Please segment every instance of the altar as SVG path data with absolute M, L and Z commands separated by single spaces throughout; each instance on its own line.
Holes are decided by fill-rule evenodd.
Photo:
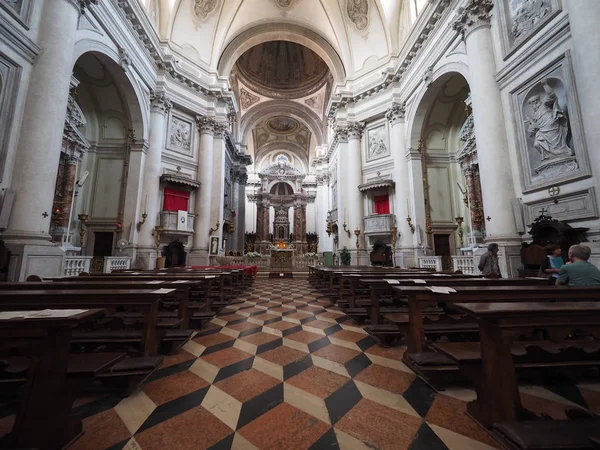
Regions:
M 271 250 L 271 270 L 291 270 L 293 266 L 293 262 L 294 250 L 290 249 L 279 248 L 277 249 Z

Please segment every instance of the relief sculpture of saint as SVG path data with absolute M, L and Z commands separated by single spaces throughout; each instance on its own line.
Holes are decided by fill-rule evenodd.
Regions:
M 547 80 L 542 80 L 541 83 L 545 93 L 543 98 L 537 94 L 530 97 L 527 102 L 533 109 L 533 117 L 527 116 L 524 123 L 529 124 L 528 129 L 528 133 L 534 140 L 533 146 L 541 155 L 541 161 L 574 155 L 567 142 L 569 131 L 569 125 L 567 116 L 561 108 L 559 104 L 558 98 L 553 88 L 549 85 Z

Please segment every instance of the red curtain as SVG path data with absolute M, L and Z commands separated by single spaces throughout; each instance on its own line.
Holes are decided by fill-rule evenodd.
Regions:
M 388 195 L 382 195 L 380 196 L 374 196 L 374 212 L 377 214 L 390 214 L 389 197 Z
M 190 196 L 189 192 L 183 191 L 178 190 L 170 188 L 164 188 L 164 200 L 163 211 L 176 211 L 180 210 L 184 211 L 188 211 L 188 201 Z

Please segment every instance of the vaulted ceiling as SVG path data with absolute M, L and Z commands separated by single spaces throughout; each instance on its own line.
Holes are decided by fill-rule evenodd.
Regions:
M 172 46 L 179 49 L 191 59 L 210 70 L 216 70 L 225 49 L 237 36 L 257 28 L 268 30 L 270 26 L 280 24 L 299 26 L 319 36 L 331 46 L 343 64 L 346 76 L 352 77 L 373 69 L 399 51 L 417 14 L 417 10 L 428 0 L 140 0 L 146 7 L 162 38 L 169 41 Z

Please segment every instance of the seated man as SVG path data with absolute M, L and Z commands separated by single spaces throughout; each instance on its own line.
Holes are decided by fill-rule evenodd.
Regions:
M 583 245 L 574 245 L 569 248 L 568 256 L 569 262 L 561 267 L 559 272 L 559 276 L 556 281 L 556 285 L 582 286 L 593 285 L 600 285 L 600 270 L 588 261 L 591 254 L 591 249 Z

